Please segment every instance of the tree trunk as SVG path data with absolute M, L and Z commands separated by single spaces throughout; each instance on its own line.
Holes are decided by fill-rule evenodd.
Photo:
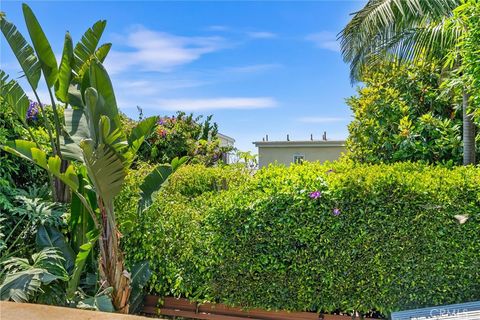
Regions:
M 124 255 L 120 248 L 119 238 L 120 234 L 117 229 L 113 213 L 113 205 L 104 204 L 99 197 L 98 203 L 102 218 L 102 232 L 100 242 L 100 275 L 102 280 L 106 281 L 107 285 L 113 287 L 112 299 L 113 304 L 117 312 L 127 314 L 129 313 L 129 299 L 131 290 L 130 283 L 130 275 L 124 265 Z
M 59 179 L 58 178 L 54 178 L 54 186 L 55 190 L 54 195 L 54 201 L 56 202 L 65 203 L 69 203 L 71 199 L 71 193 L 69 187 Z M 61 159 L 61 172 L 65 172 L 69 164 L 70 163 L 66 160 Z
M 476 154 L 475 139 L 475 126 L 473 122 L 472 115 L 468 114 L 468 101 L 470 97 L 464 88 L 462 95 L 463 95 L 462 112 L 463 110 L 463 150 L 464 154 L 463 159 L 463 165 L 475 164 L 476 159 L 475 158 Z

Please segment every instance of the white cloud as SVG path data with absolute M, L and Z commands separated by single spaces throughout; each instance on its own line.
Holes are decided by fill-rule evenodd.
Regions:
M 186 99 L 166 99 L 158 100 L 158 105 L 160 109 L 172 111 L 178 110 L 189 111 L 215 110 L 222 109 L 250 109 L 271 108 L 276 106 L 277 102 L 271 97 L 220 97 L 216 98 Z
M 340 52 L 340 45 L 335 33 L 327 31 L 321 31 L 321 32 L 310 34 L 305 37 L 306 40 L 312 42 L 317 47 L 323 49 L 332 50 L 330 51 Z
M 262 72 L 282 67 L 282 65 L 280 64 L 273 63 L 271 64 L 259 64 L 242 66 L 234 67 L 227 68 L 227 71 L 235 72 L 240 73 L 253 73 Z
M 275 33 L 263 31 L 259 31 L 257 32 L 248 32 L 247 35 L 252 38 L 259 39 L 265 39 L 272 38 L 276 38 L 277 36 Z
M 227 46 L 224 38 L 215 36 L 209 37 L 191 37 L 179 36 L 167 33 L 150 30 L 138 25 L 123 37 L 121 43 L 128 49 L 124 51 L 111 51 L 106 60 L 106 66 L 110 73 L 117 73 L 131 69 L 143 71 L 147 71 L 168 72 L 179 66 L 190 63 L 200 58 L 202 55 L 220 50 Z
M 120 94 L 125 94 L 130 96 L 134 95 L 135 96 L 143 95 L 141 96 L 155 96 L 161 93 L 169 92 L 173 90 L 197 87 L 207 84 L 205 82 L 187 79 L 149 79 L 123 80 L 114 80 L 115 87 Z
M 343 122 L 349 120 L 345 118 L 333 117 L 302 117 L 297 119 L 297 121 L 304 123 L 328 123 Z
M 210 31 L 229 31 L 230 29 L 229 27 L 222 25 L 213 25 L 206 27 L 205 30 Z

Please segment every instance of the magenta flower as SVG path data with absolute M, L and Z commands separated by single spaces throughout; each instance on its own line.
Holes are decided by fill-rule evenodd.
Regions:
M 341 214 L 341 210 L 338 208 L 334 208 L 333 211 L 333 215 L 335 216 L 339 216 Z
M 309 197 L 312 199 L 317 199 L 321 197 L 321 192 L 317 190 L 318 191 L 314 191 L 309 194 Z

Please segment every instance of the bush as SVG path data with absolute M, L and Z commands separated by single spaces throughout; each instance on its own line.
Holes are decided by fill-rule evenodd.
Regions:
M 187 167 L 172 177 L 170 185 L 158 197 L 153 207 L 142 216 L 142 226 L 124 238 L 126 256 L 134 260 L 149 259 L 154 273 L 148 289 L 153 293 L 185 296 L 247 307 L 334 312 L 357 310 L 361 312 L 379 311 L 385 314 L 395 310 L 469 301 L 480 299 L 480 261 L 478 257 L 480 246 L 480 173 L 478 168 L 468 167 L 448 168 L 409 163 L 389 165 L 362 165 L 349 162 L 325 163 L 309 163 L 288 167 L 271 166 L 261 170 L 251 179 L 231 169 Z M 215 189 L 206 177 L 226 178 L 230 188 Z M 460 225 L 454 216 L 469 214 L 467 223 Z
M 442 83 L 445 79 L 442 63 L 422 60 L 416 63 L 399 64 L 395 62 L 382 62 L 373 69 L 366 70 L 362 76 L 364 86 L 357 88 L 357 94 L 345 100 L 353 112 L 353 120 L 349 125 L 349 136 L 347 140 L 348 157 L 356 161 L 368 163 L 390 163 L 404 161 L 419 161 L 438 164 L 463 164 L 461 94 Z

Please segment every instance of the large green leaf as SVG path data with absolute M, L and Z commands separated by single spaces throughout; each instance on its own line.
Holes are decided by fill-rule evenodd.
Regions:
M 24 17 L 28 31 L 41 66 L 41 68 L 45 77 L 48 87 L 53 87 L 57 79 L 58 69 L 56 59 L 52 49 L 48 40 L 32 10 L 25 2 L 22 6 Z
M 86 117 L 82 109 L 69 109 L 64 110 L 65 125 L 65 129 L 67 134 L 62 137 L 63 140 L 61 145 L 61 149 L 62 155 L 68 159 L 75 160 L 83 162 L 83 155 L 79 145 L 82 140 L 90 138 L 90 133 Z
M 8 81 L 8 75 L 2 70 L 0 70 L 0 94 L 7 106 L 9 106 L 14 113 L 18 116 L 19 120 L 26 124 L 25 122 L 29 105 L 29 101 L 24 91 L 16 81 L 12 80 Z
M 74 66 L 74 72 L 75 80 L 78 84 L 83 77 L 83 73 L 88 69 L 88 62 L 92 56 L 95 52 L 106 25 L 106 20 L 99 20 L 90 28 L 85 32 L 81 39 L 81 41 L 76 44 L 74 51 L 74 57 L 75 61 Z
M 140 186 L 141 194 L 141 198 L 139 202 L 139 211 L 143 210 L 151 204 L 153 200 L 152 198 L 153 194 L 159 190 L 165 184 L 168 179 L 170 175 L 183 165 L 188 159 L 188 157 L 182 157 L 173 159 L 171 164 L 161 164 L 154 168 L 144 179 L 144 180 Z
M 94 107 L 96 108 L 95 113 L 97 114 L 96 119 L 100 119 L 100 115 L 105 115 L 112 121 L 114 125 L 114 129 L 121 128 L 120 118 L 118 114 L 118 110 L 115 96 L 113 87 L 109 76 L 106 70 L 99 60 L 95 59 L 91 63 L 89 71 L 89 76 L 90 86 L 96 90 L 98 97 L 98 106 Z M 94 123 L 97 124 L 96 120 Z
M 73 192 L 70 207 L 71 216 L 68 222 L 71 232 L 70 239 L 70 243 L 75 252 L 78 253 L 81 245 L 82 245 L 88 241 L 87 234 L 95 228 L 94 222 L 90 214 L 88 209 L 77 194 Z M 78 193 L 87 201 L 89 206 L 95 210 L 97 208 L 96 195 L 90 187 L 89 189 L 90 183 L 88 179 L 88 174 L 85 167 L 81 166 L 78 170 L 78 174 L 79 184 Z
M 67 288 L 67 298 L 72 299 L 79 284 L 81 275 L 85 266 L 87 259 L 95 244 L 99 236 L 98 231 L 94 231 L 87 233 L 87 242 L 80 246 L 80 250 L 77 255 L 75 260 L 75 264 L 72 276 L 70 278 Z
M 158 118 L 154 116 L 155 117 L 150 117 L 143 120 L 136 125 L 131 132 L 128 138 L 128 144 L 134 155 L 138 150 L 143 142 L 153 131 Z
M 83 79 L 83 78 L 88 72 L 91 63 L 93 59 L 97 59 L 101 62 L 103 63 L 111 48 L 112 44 L 111 43 L 107 43 L 102 45 L 101 45 L 90 58 L 85 61 L 82 65 L 77 68 L 78 79 L 77 80 Z
M 8 273 L 0 286 L 0 300 L 11 300 L 17 302 L 28 302 L 29 298 L 39 291 L 42 284 L 40 277 L 45 270 L 37 268 L 35 269 L 26 270 L 9 274 Z
M 84 309 L 101 311 L 106 312 L 114 312 L 115 310 L 110 297 L 107 295 L 99 295 L 97 296 L 88 298 L 79 302 L 79 303 L 76 308 Z
M 103 144 L 99 144 L 96 149 L 92 140 L 86 139 L 81 142 L 80 145 L 84 155 L 85 163 L 89 176 L 95 186 L 96 192 L 104 201 L 104 203 L 112 203 L 113 199 L 121 190 L 126 174 L 124 165 L 121 158 L 117 154 L 110 146 Z
M 57 98 L 62 102 L 67 103 L 68 101 L 68 90 L 70 85 L 72 74 L 72 66 L 74 61 L 73 56 L 73 46 L 72 39 L 68 31 L 65 36 L 63 52 L 58 74 L 58 78 L 55 84 L 55 93 Z
M 33 90 L 36 90 L 41 74 L 41 67 L 32 47 L 27 42 L 23 36 L 14 25 L 6 20 L 4 16 L 0 15 L 0 28 L 7 41 L 18 61 L 26 78 Z
M 36 245 L 39 250 L 50 247 L 57 248 L 61 251 L 65 260 L 65 268 L 68 272 L 72 272 L 75 262 L 75 254 L 73 250 L 67 242 L 63 234 L 59 230 L 52 226 L 43 226 L 43 225 L 38 228 L 36 239 Z
M 130 304 L 129 309 L 129 313 L 137 313 L 141 307 L 144 299 L 145 293 L 143 289 L 147 283 L 150 278 L 152 274 L 151 270 L 150 270 L 148 261 L 143 261 L 136 264 L 132 267 L 131 276 L 131 285 L 132 289 L 129 301 Z
M 47 247 L 31 256 L 32 265 L 28 259 L 12 257 L 2 263 L 3 270 L 6 274 L 0 287 L 0 300 L 12 300 L 18 302 L 26 302 L 37 293 L 41 291 L 41 284 L 49 284 L 53 281 L 60 280 L 67 281 L 68 275 L 62 264 L 64 260 L 59 254 L 58 248 Z

